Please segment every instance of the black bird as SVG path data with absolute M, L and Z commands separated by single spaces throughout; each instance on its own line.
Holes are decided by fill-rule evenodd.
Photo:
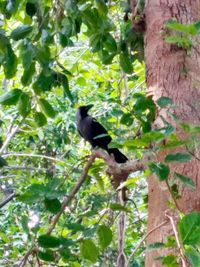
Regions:
M 94 118 L 89 115 L 88 112 L 93 106 L 94 105 L 89 105 L 85 106 L 82 106 L 78 108 L 76 115 L 76 119 L 77 127 L 78 131 L 83 138 L 91 144 L 93 148 L 98 147 L 99 147 L 107 151 L 109 154 L 114 156 L 116 162 L 119 163 L 124 163 L 129 159 L 117 148 L 108 148 L 108 144 L 110 143 L 112 139 L 105 128 Z

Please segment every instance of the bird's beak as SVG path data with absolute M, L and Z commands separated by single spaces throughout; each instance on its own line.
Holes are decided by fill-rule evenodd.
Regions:
M 92 103 L 91 105 L 87 105 L 86 108 L 87 112 L 88 111 L 93 107 Z

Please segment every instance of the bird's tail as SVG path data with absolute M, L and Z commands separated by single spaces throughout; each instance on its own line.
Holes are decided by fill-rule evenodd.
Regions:
M 109 155 L 113 155 L 116 162 L 119 163 L 124 163 L 129 160 L 128 159 L 118 148 L 108 148 L 107 150 L 109 154 Z

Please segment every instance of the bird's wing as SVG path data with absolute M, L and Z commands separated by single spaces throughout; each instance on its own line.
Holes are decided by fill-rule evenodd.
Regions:
M 106 129 L 94 118 L 92 118 L 92 127 L 93 135 L 94 137 L 102 134 L 106 134 L 108 133 Z

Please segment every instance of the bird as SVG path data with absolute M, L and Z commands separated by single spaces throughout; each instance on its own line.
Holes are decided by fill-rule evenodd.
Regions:
M 99 123 L 96 119 L 89 115 L 88 112 L 93 106 L 94 105 L 87 105 L 83 106 L 80 106 L 77 111 L 76 116 L 76 121 L 77 129 L 79 133 L 84 139 L 90 143 L 93 148 L 99 147 L 105 150 L 110 154 L 108 155 L 112 155 L 117 163 L 124 163 L 129 160 L 128 159 L 118 148 L 109 148 L 108 146 L 112 139 L 103 125 Z

